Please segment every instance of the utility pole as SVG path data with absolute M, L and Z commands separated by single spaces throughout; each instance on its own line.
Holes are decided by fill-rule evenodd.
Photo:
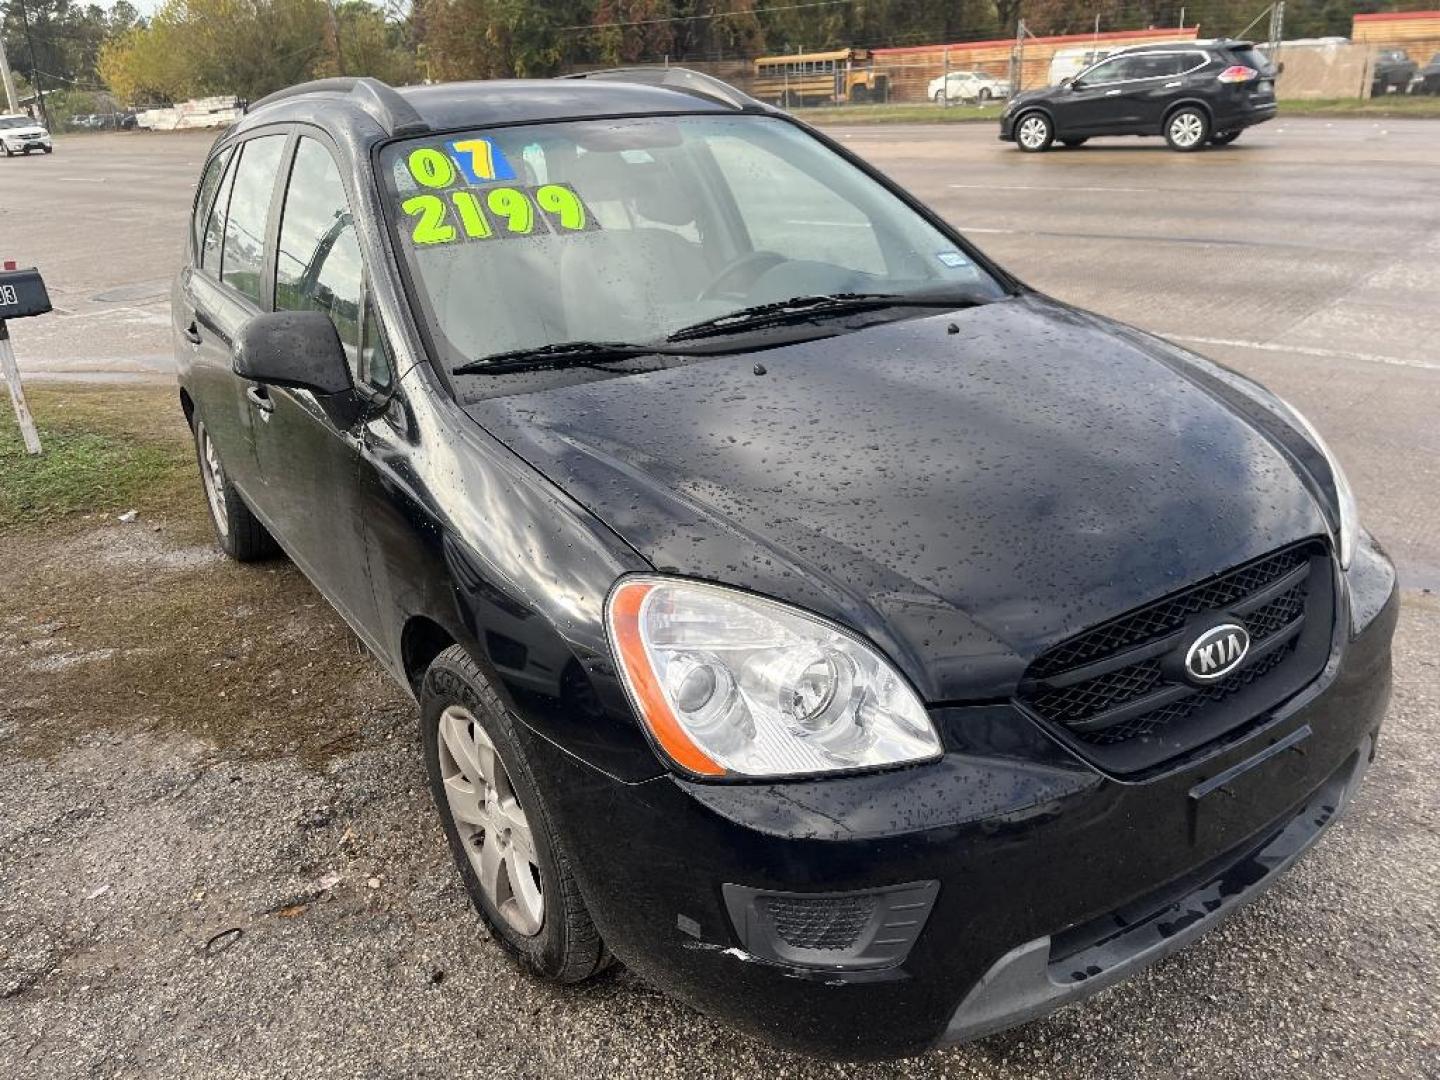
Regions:
M 1022 91 L 1023 71 L 1023 55 L 1026 30 L 1023 18 L 1019 18 L 1017 22 L 1016 39 L 1014 50 L 1012 51 L 1010 87 L 1012 97 Z
M 18 113 L 20 109 L 14 81 L 5 50 L 3 32 L 0 32 L 0 79 L 3 83 L 8 109 L 11 113 Z
M 32 79 L 37 98 L 41 124 L 48 128 L 50 125 L 45 103 L 41 76 L 35 51 L 34 41 L 28 20 L 28 14 L 23 0 L 17 0 L 21 16 L 23 30 L 26 38 L 31 65 Z
M 1272 9 L 1269 32 L 1270 56 L 1270 61 L 1272 65 L 1276 62 L 1276 56 L 1279 48 L 1279 44 L 1283 37 L 1283 28 L 1285 0 L 1277 0 Z

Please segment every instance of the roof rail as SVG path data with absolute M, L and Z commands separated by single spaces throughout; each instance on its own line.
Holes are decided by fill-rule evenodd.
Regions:
M 398 136 L 424 133 L 430 130 L 430 126 L 398 91 L 382 81 L 368 77 L 332 77 L 302 83 L 274 92 L 247 106 L 245 112 L 311 93 L 330 93 L 355 97 L 358 106 L 377 120 L 390 136 Z
M 684 67 L 652 67 L 630 67 L 571 73 L 560 77 L 568 79 L 582 79 L 627 82 L 667 87 L 728 105 L 735 109 L 769 111 L 769 106 L 716 77 Z

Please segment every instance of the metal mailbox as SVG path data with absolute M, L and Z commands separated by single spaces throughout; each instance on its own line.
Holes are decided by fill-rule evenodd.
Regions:
M 37 269 L 29 268 L 24 270 L 0 271 L 0 324 L 8 320 L 36 316 L 50 312 L 52 308 L 45 285 Z

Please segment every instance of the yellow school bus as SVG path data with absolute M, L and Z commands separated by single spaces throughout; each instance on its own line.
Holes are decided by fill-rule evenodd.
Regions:
M 753 96 L 785 106 L 885 100 L 888 89 L 888 74 L 875 70 L 871 51 L 864 49 L 845 49 L 834 51 L 763 57 L 755 60 L 755 81 L 750 90 Z

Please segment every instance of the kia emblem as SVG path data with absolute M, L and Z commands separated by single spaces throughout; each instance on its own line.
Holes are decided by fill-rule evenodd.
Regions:
M 1212 683 L 1230 673 L 1242 663 L 1250 648 L 1250 638 L 1246 629 L 1237 623 L 1226 623 L 1209 628 L 1192 642 L 1185 654 L 1184 666 L 1187 677 L 1195 683 Z

